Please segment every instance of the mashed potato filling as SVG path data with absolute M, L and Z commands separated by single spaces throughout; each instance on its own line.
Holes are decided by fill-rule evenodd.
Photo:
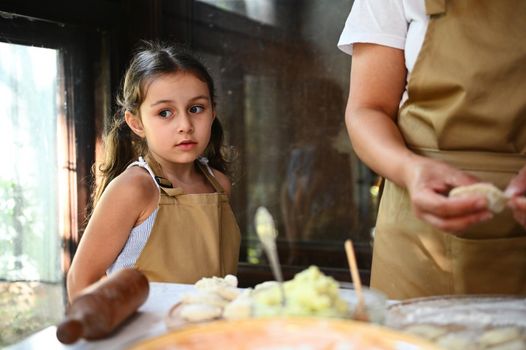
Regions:
M 255 290 L 252 295 L 254 316 L 258 317 L 283 316 L 301 316 L 334 317 L 344 318 L 349 316 L 349 310 L 347 302 L 340 297 L 339 290 L 339 284 L 332 277 L 324 275 L 317 266 L 310 266 L 309 268 L 295 275 L 293 279 L 284 283 L 285 296 L 286 300 L 284 307 L 281 302 L 282 296 L 278 283 L 274 283 Z

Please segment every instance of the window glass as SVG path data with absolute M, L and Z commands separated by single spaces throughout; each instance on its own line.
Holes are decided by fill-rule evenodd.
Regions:
M 271 0 L 200 0 L 203 2 L 219 8 L 226 11 L 230 11 L 266 24 L 275 25 L 277 21 L 276 20 L 275 1 Z
M 194 2 L 190 21 L 192 46 L 203 56 L 217 82 L 218 114 L 225 127 L 228 142 L 237 149 L 232 203 L 243 234 L 242 261 L 252 264 L 266 263 L 258 242 L 254 225 L 254 214 L 259 206 L 267 207 L 277 223 L 279 232 L 278 243 L 282 264 L 303 268 L 313 263 L 325 269 L 347 269 L 343 241 L 349 238 L 353 240 L 363 271 L 367 271 L 370 266 L 372 231 L 376 210 L 376 177 L 357 158 L 348 139 L 344 119 L 350 69 L 350 57 L 337 49 L 336 45 L 352 2 L 345 0 L 322 1 L 312 0 L 283 1 L 261 0 L 253 3 L 263 4 L 273 12 L 273 22 L 250 14 L 248 4 L 253 1 L 234 0 L 214 2 L 202 0 Z
M 60 96 L 63 92 L 59 89 L 58 74 L 58 50 L 33 47 L 0 42 L 0 95 L 2 99 L 0 106 L 0 120 L 2 159 L 0 170 L 0 330 L 0 346 L 11 343 L 61 319 L 64 311 L 63 279 L 59 228 L 58 173 L 57 127 Z

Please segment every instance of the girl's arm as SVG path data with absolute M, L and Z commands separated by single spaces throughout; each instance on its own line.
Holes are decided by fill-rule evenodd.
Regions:
M 67 277 L 68 298 L 71 300 L 83 289 L 103 277 L 109 267 L 114 261 L 124 246 L 133 227 L 145 220 L 157 206 L 159 197 L 159 192 L 149 175 L 144 170 L 137 167 L 133 167 L 127 170 L 109 184 L 96 206 L 80 242 Z
M 418 217 L 440 229 L 448 231 L 460 231 L 475 223 L 489 218 L 492 214 L 487 210 L 484 198 L 458 198 L 448 199 L 447 194 L 450 189 L 457 186 L 471 184 L 477 179 L 444 163 L 417 155 L 407 148 L 396 123 L 399 105 L 405 87 L 406 73 L 403 50 L 372 44 L 356 43 L 353 47 L 350 90 L 346 113 L 346 124 L 353 147 L 357 154 L 372 170 L 408 190 L 415 213 Z

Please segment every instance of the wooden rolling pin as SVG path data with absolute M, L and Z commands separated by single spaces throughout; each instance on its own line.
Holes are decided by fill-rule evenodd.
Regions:
M 144 274 L 134 268 L 127 268 L 119 271 L 97 282 L 83 290 L 80 295 L 75 298 L 69 306 L 66 313 L 66 318 L 57 328 L 56 335 L 59 341 L 65 344 L 71 344 L 82 338 L 90 340 L 104 338 L 114 331 L 118 326 L 135 312 L 147 299 L 149 292 L 149 283 Z

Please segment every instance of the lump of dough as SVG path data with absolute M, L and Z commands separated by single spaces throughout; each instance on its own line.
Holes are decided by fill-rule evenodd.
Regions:
M 229 274 L 224 277 L 224 281 L 229 285 L 234 288 L 238 286 L 238 280 L 236 276 L 234 275 Z
M 206 290 L 215 290 L 218 286 L 229 287 L 237 287 L 238 281 L 236 276 L 232 275 L 228 275 L 223 278 L 219 277 L 202 278 L 195 283 L 195 287 L 199 289 Z
M 434 340 L 443 335 L 447 333 L 447 329 L 443 328 L 439 326 L 427 324 L 414 324 L 416 325 L 411 325 L 405 328 L 404 330 L 412 334 L 425 338 L 429 340 Z
M 448 197 L 459 197 L 475 195 L 480 195 L 485 196 L 487 201 L 489 210 L 495 213 L 499 213 L 505 208 L 508 198 L 501 190 L 492 184 L 488 183 L 481 183 L 483 182 L 470 185 L 457 187 L 451 190 Z
M 254 289 L 255 291 L 259 291 L 270 288 L 279 288 L 279 282 L 275 281 L 266 281 L 256 285 Z
M 195 322 L 211 320 L 220 317 L 222 313 L 222 309 L 217 306 L 206 304 L 189 304 L 187 305 L 183 304 L 180 311 L 180 315 L 185 321 Z
M 438 345 L 448 350 L 475 350 L 479 349 L 475 343 L 470 339 L 465 336 L 453 333 L 454 334 L 447 334 L 441 337 L 435 341 Z
M 499 328 L 490 330 L 483 333 L 480 338 L 479 341 L 480 344 L 488 347 L 497 344 L 511 341 L 512 340 L 516 340 L 521 338 L 521 334 L 519 329 L 515 327 L 507 327 L 503 328 Z
M 184 304 L 205 304 L 215 306 L 222 308 L 228 304 L 229 300 L 225 299 L 219 295 L 213 292 L 207 291 L 201 291 L 201 290 L 196 293 L 187 293 L 182 295 L 181 302 Z
M 231 301 L 235 299 L 240 293 L 238 289 L 236 288 L 238 283 L 237 277 L 233 275 L 228 275 L 224 278 L 216 277 L 207 278 L 203 278 L 196 282 L 195 286 L 198 290 L 203 291 L 209 292 L 217 294 L 226 300 Z
M 246 319 L 251 317 L 252 313 L 252 300 L 251 296 L 252 290 L 250 289 L 246 289 L 235 299 L 226 306 L 223 311 L 223 317 L 230 320 L 235 319 Z
M 240 293 L 239 289 L 231 287 L 226 287 L 222 286 L 217 288 L 216 293 L 220 296 L 226 300 L 231 301 L 235 299 L 239 296 Z

